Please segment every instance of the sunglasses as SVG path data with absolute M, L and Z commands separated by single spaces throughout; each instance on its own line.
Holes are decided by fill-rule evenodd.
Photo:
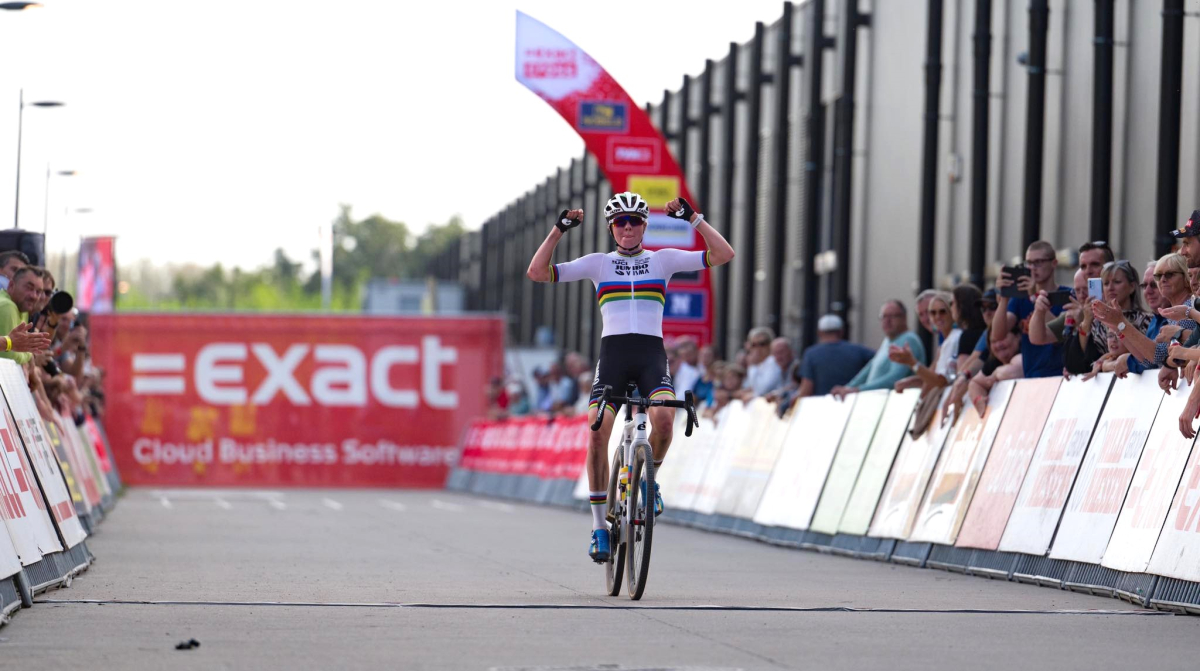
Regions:
M 1140 286 L 1143 291 L 1156 286 L 1155 282 L 1151 281 L 1152 282 L 1144 282 L 1140 283 Z
M 1152 276 L 1156 282 L 1160 282 L 1165 279 L 1169 279 L 1170 277 L 1184 274 L 1178 271 L 1170 271 L 1162 273 L 1156 273 Z
M 760 341 L 758 342 L 752 342 L 751 341 L 750 346 L 755 347 L 765 347 L 769 346 L 769 342 L 765 341 Z
M 611 226 L 622 227 L 629 226 L 638 227 L 646 225 L 646 221 L 639 217 L 627 215 L 614 218 L 610 224 Z

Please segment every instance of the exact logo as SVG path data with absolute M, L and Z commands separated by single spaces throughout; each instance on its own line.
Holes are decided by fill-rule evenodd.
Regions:
M 443 347 L 437 336 L 424 336 L 420 347 L 409 345 L 392 345 L 376 351 L 369 362 L 361 348 L 346 344 L 291 345 L 281 355 L 267 343 L 210 343 L 199 350 L 194 361 L 192 380 L 195 391 L 202 400 L 213 405 L 268 404 L 280 393 L 294 405 L 367 406 L 368 392 L 382 405 L 395 408 L 416 408 L 422 399 L 427 406 L 438 409 L 458 408 L 458 393 L 442 388 L 441 367 L 457 362 L 457 348 Z M 186 393 L 186 358 L 184 354 L 134 354 L 132 358 L 132 390 L 135 395 L 181 395 Z M 420 390 L 393 387 L 389 375 L 395 366 L 419 366 Z M 268 374 L 252 393 L 244 386 L 246 362 L 251 353 Z M 311 353 L 313 362 L 317 364 L 306 389 L 296 378 L 295 370 Z
M 578 128 L 582 131 L 621 133 L 627 132 L 628 126 L 627 120 L 626 105 L 620 102 L 594 101 L 581 101 L 578 114 Z

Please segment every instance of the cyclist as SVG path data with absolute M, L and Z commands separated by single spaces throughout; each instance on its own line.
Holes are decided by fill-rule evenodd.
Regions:
M 666 215 L 687 221 L 703 237 L 707 251 L 688 251 L 676 249 L 645 250 L 642 244 L 648 222 L 649 206 L 639 194 L 627 191 L 614 195 L 606 204 L 604 214 L 617 249 L 608 253 L 594 253 L 566 263 L 551 264 L 554 249 L 563 235 L 583 222 L 584 210 L 563 210 L 532 260 L 526 275 L 536 282 L 562 282 L 589 279 L 594 283 L 603 323 L 601 346 L 590 401 L 589 424 L 600 414 L 599 399 L 606 384 L 620 395 L 633 382 L 643 398 L 675 398 L 662 336 L 662 319 L 668 283 L 673 274 L 722 265 L 734 257 L 734 249 L 682 196 L 665 204 Z M 593 524 L 588 556 L 598 563 L 607 562 L 610 554 L 609 529 L 605 519 L 609 473 L 607 448 L 618 408 L 609 403 L 600 430 L 590 435 L 587 466 Z M 652 430 L 649 438 L 656 468 L 660 467 L 672 440 L 674 408 L 653 407 L 649 409 Z M 656 483 L 654 508 L 656 515 L 662 513 L 663 505 Z

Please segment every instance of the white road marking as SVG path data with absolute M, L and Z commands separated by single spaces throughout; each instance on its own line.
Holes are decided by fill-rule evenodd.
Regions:
M 489 501 L 480 501 L 479 505 L 484 508 L 506 513 L 510 513 L 514 511 L 514 507 L 508 504 Z
M 170 500 L 164 496 L 160 498 L 160 502 L 163 507 L 170 510 L 173 506 Z
M 445 502 L 434 498 L 431 502 L 431 506 L 436 509 L 451 512 L 458 512 L 464 510 L 461 505 Z
M 398 502 L 385 499 L 381 499 L 377 502 L 384 508 L 398 512 L 402 512 L 406 510 L 406 506 L 403 504 Z
M 230 510 L 233 505 L 221 498 L 215 498 L 214 503 L 219 507 L 225 510 Z
M 323 503 L 332 510 L 339 511 L 344 508 L 343 504 L 336 501 L 328 498 L 324 498 Z
M 268 502 L 270 506 L 274 509 L 279 510 L 286 510 L 286 504 L 281 501 L 277 499 L 269 499 Z

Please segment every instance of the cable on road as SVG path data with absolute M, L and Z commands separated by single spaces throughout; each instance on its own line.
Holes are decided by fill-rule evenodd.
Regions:
M 629 605 L 618 603 L 602 605 L 570 604 L 481 604 L 459 603 L 339 602 L 223 601 L 151 600 L 38 599 L 34 603 L 88 605 L 261 607 L 431 609 L 491 610 L 633 610 L 699 612 L 781 612 L 806 613 L 927 614 L 998 615 L 1163 616 L 1174 616 L 1172 612 L 1138 609 L 950 609 L 926 608 L 871 608 L 836 606 L 826 607 L 687 605 Z

